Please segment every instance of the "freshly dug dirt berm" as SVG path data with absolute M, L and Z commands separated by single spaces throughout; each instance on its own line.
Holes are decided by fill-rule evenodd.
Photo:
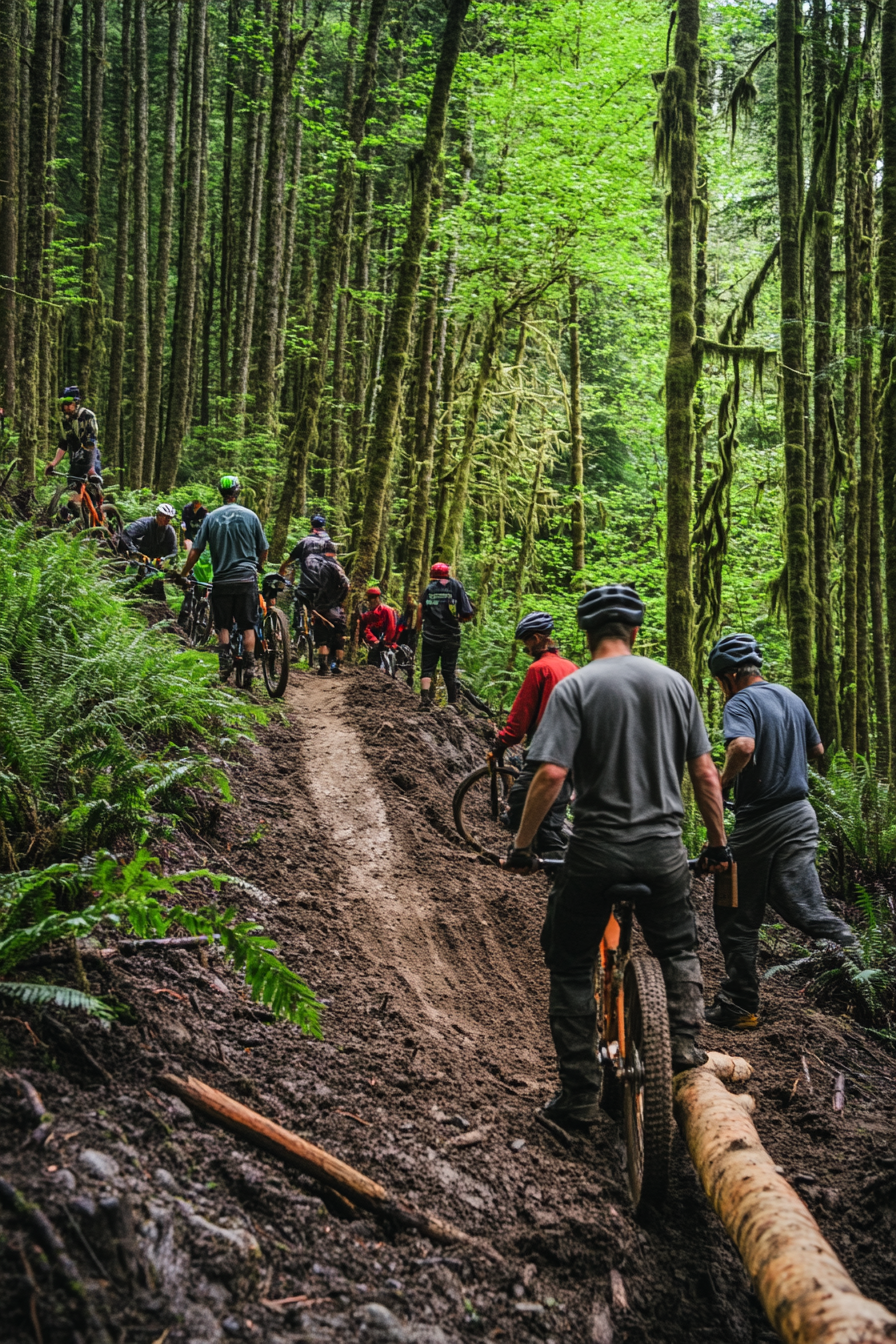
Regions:
M 671 1188 L 665 1210 L 640 1226 L 630 1217 L 620 1136 L 609 1116 L 587 1136 L 562 1143 L 534 1122 L 534 1110 L 552 1094 L 555 1072 L 546 1019 L 547 981 L 538 943 L 547 890 L 542 878 L 513 879 L 475 862 L 452 833 L 450 800 L 459 778 L 484 758 L 485 726 L 449 710 L 420 711 L 417 697 L 372 669 L 328 679 L 293 672 L 284 704 L 286 715 L 229 765 L 235 802 L 222 807 L 214 834 L 179 834 L 161 855 L 168 870 L 204 865 L 244 876 L 266 893 L 230 892 L 245 917 L 257 917 L 327 1004 L 322 1042 L 268 1019 L 215 954 L 186 950 L 83 959 L 91 984 L 122 1008 L 110 1030 L 58 1009 L 42 1016 L 7 1008 L 1 1022 L 6 1075 L 0 1074 L 0 1284 L 4 1340 L 64 1344 L 77 1340 L 118 1344 L 385 1340 L 438 1344 L 466 1339 L 750 1343 L 774 1338 L 676 1135 Z M 863 1293 L 896 1307 L 896 1071 L 893 1060 L 854 1025 L 813 1012 L 789 976 L 764 985 L 762 1029 L 746 1038 L 706 1030 L 705 1043 L 746 1055 L 754 1066 L 755 1123 L 770 1154 L 803 1197 Z M 308 1180 L 203 1121 L 158 1086 L 161 1073 L 195 1076 L 364 1171 L 390 1191 L 490 1244 L 501 1259 L 469 1246 L 445 1247 L 357 1214 Z M 695 891 L 708 992 L 722 975 L 708 895 Z M 34 972 L 72 983 L 68 949 Z M 41 1126 L 14 1074 L 34 1085 L 52 1119 Z M 846 1073 L 846 1108 L 832 1111 L 833 1079 Z

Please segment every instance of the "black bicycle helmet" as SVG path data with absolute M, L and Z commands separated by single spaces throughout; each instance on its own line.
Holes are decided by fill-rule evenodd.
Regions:
M 719 676 L 726 672 L 733 671 L 744 665 L 752 665 L 761 668 L 763 662 L 761 649 L 755 638 L 748 634 L 738 633 L 724 636 L 717 640 L 710 653 L 708 661 L 710 673 L 714 676 Z
M 532 635 L 539 634 L 550 634 L 554 626 L 553 618 L 549 613 L 538 611 L 527 614 L 517 625 L 515 633 L 515 639 L 522 640 Z
M 633 627 L 640 627 L 643 623 L 646 608 L 632 586 L 625 584 L 608 584 L 588 590 L 577 605 L 578 626 L 585 631 L 594 631 L 605 625 L 616 622 Z
M 326 525 L 326 521 L 322 514 L 317 513 L 311 517 L 310 522 L 312 529 L 323 529 Z

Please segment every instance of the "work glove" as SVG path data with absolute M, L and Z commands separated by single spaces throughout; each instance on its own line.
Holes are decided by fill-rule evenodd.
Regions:
M 730 867 L 734 861 L 730 846 L 706 846 L 701 852 L 698 862 L 698 871 L 705 874 L 718 866 Z
M 53 464 L 51 463 L 46 466 L 45 471 L 45 475 L 48 479 L 52 475 L 55 469 Z
M 532 854 L 531 849 L 518 849 L 512 842 L 508 849 L 507 856 L 502 862 L 502 867 L 518 874 L 530 875 L 539 866 L 536 857 Z

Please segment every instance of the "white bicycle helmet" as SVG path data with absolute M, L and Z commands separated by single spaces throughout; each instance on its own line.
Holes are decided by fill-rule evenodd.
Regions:
M 161 515 L 167 518 L 174 518 L 176 515 L 176 509 L 168 502 L 158 504 L 156 511 L 157 516 Z

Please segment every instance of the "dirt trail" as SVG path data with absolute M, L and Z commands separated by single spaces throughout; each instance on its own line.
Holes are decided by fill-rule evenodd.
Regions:
M 511 1012 L 520 1062 L 537 1063 L 530 1043 L 534 1037 L 543 1046 L 543 1025 L 537 1021 L 523 983 L 493 933 L 490 912 L 474 892 L 467 891 L 461 904 L 445 910 L 443 844 L 389 823 L 377 772 L 368 762 L 353 722 L 353 678 L 305 679 L 288 690 L 287 704 L 306 728 L 305 765 L 308 785 L 321 826 L 340 855 L 340 866 L 348 900 L 343 909 L 343 927 L 359 955 L 372 966 L 410 1019 L 419 1020 L 438 1041 L 451 1029 L 462 1031 L 472 1042 L 490 1044 L 497 1022 Z

